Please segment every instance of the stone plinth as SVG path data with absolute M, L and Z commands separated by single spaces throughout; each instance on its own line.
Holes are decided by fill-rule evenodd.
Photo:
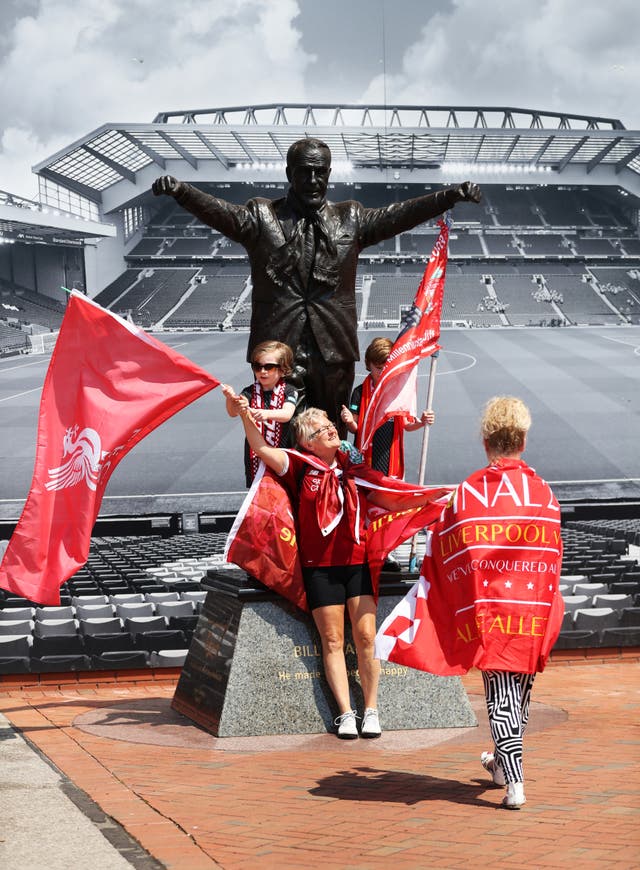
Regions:
M 171 706 L 218 737 L 319 733 L 334 730 L 333 721 L 337 713 L 329 687 L 323 675 L 320 642 L 311 617 L 235 569 L 210 570 L 205 584 L 209 590 Z M 477 722 L 461 682 L 457 677 L 438 677 L 383 662 L 378 704 L 384 730 L 464 727 L 475 726 Z M 406 583 L 381 584 L 377 622 L 382 621 L 408 589 Z M 346 638 L 347 661 L 354 707 L 362 714 L 363 705 L 350 629 L 347 623 Z

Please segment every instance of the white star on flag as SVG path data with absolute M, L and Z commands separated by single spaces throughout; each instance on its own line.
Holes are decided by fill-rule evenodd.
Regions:
M 509 580 L 505 581 L 505 588 L 511 589 L 512 585 L 511 581 L 507 581 Z
M 527 589 L 532 590 L 534 589 L 534 585 L 533 582 L 529 582 L 527 585 Z
M 489 585 L 489 581 L 485 579 L 483 582 L 483 586 L 486 587 Z

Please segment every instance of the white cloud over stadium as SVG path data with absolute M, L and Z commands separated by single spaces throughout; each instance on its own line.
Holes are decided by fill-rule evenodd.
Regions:
M 311 0 L 185 0 L 178 5 L 164 0 L 85 0 L 71 4 L 64 0 L 4 0 L 0 52 L 0 189 L 34 198 L 38 188 L 30 167 L 107 121 L 148 122 L 161 110 L 300 101 L 409 103 L 429 105 L 503 105 L 619 118 L 628 129 L 640 127 L 635 88 L 640 71 L 636 45 L 640 21 L 640 6 L 632 0 L 614 0 L 608 4 L 562 0 L 533 4 L 519 0 L 446 0 L 440 4 L 429 0 L 327 0 L 320 6 Z

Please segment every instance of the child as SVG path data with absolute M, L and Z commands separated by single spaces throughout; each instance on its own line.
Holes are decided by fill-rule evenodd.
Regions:
M 254 383 L 244 388 L 239 395 L 227 384 L 222 384 L 222 391 L 226 399 L 226 410 L 230 417 L 237 417 L 244 408 L 249 408 L 253 419 L 265 440 L 270 446 L 279 447 L 288 446 L 288 424 L 294 414 L 298 397 L 298 391 L 284 380 L 293 372 L 293 351 L 288 345 L 278 341 L 265 341 L 255 346 L 251 355 L 251 365 L 255 378 Z M 258 469 L 259 461 L 245 440 L 245 466 L 246 486 L 250 486 Z
M 413 431 L 434 423 L 435 415 L 432 410 L 425 410 L 419 418 L 410 423 L 401 417 L 393 417 L 377 429 L 365 454 L 365 461 L 373 468 L 393 477 L 404 478 L 404 457 L 403 434 L 405 430 Z M 342 406 L 341 419 L 346 424 L 349 431 L 355 434 L 355 446 L 360 448 L 360 436 L 358 420 L 365 413 L 393 345 L 391 339 L 379 337 L 372 341 L 365 352 L 365 366 L 370 373 L 361 384 L 353 390 L 349 408 Z

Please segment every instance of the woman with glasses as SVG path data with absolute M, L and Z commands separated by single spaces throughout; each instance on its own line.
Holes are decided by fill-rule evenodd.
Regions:
M 238 396 L 230 385 L 222 384 L 222 391 L 225 396 L 227 413 L 233 418 L 245 409 L 249 409 L 253 419 L 268 445 L 276 447 L 288 445 L 289 422 L 294 414 L 298 398 L 298 391 L 285 380 L 293 372 L 293 353 L 289 345 L 278 341 L 266 341 L 256 345 L 251 354 L 251 367 L 254 374 L 254 382 L 243 389 Z M 247 488 L 251 486 L 260 461 L 245 441 L 245 475 Z
M 345 610 L 350 619 L 364 701 L 364 709 L 360 733 L 362 737 L 375 738 L 381 735 L 377 704 L 380 663 L 372 657 L 376 628 L 376 604 L 372 579 L 367 560 L 365 522 L 368 502 L 389 510 L 420 507 L 432 500 L 404 483 L 394 481 L 396 488 L 393 496 L 384 490 L 385 477 L 378 474 L 382 489 L 365 489 L 365 481 L 355 477 L 354 468 L 360 473 L 365 466 L 352 464 L 348 453 L 341 448 L 341 439 L 335 426 L 321 409 L 308 408 L 292 420 L 292 433 L 301 452 L 285 450 L 268 444 L 254 422 L 250 408 L 242 407 L 240 414 L 250 448 L 280 480 L 290 495 L 296 520 L 297 541 L 307 602 L 321 639 L 324 671 L 338 709 L 338 738 L 353 739 L 358 737 L 356 713 L 352 708 L 344 649 Z M 365 469 L 372 477 L 378 473 Z

